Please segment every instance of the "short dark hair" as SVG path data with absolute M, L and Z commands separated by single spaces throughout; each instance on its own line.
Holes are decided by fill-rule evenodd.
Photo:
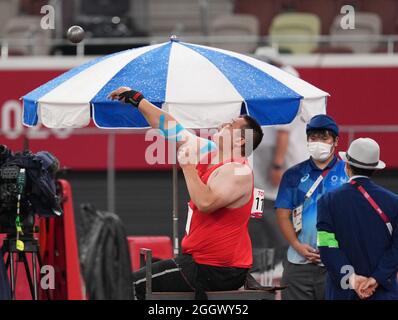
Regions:
M 333 131 L 326 129 L 311 129 L 307 131 L 307 140 L 310 135 L 328 135 L 332 136 L 334 141 L 336 140 L 337 136 Z
M 246 154 L 246 148 L 244 144 L 242 147 L 242 154 L 246 156 L 249 156 L 253 150 L 255 150 L 261 142 L 263 137 L 263 132 L 261 127 L 257 121 L 252 117 L 248 115 L 245 115 L 241 117 L 245 120 L 246 124 L 241 127 L 244 137 L 244 133 L 246 129 L 252 129 L 253 131 L 253 149 L 248 151 L 248 154 Z
M 369 169 L 359 168 L 354 166 L 349 163 L 347 163 L 351 170 L 353 175 L 361 175 L 365 176 L 370 177 L 373 175 L 376 170 L 374 169 Z

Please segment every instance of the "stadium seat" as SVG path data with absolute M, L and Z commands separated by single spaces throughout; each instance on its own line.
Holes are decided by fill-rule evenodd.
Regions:
M 381 19 L 382 23 L 382 34 L 396 34 L 398 30 L 398 1 L 394 0 L 380 0 L 376 1 L 363 0 L 359 1 L 359 11 L 366 12 L 371 12 L 379 15 Z
M 4 35 L 6 24 L 7 26 L 8 21 L 17 15 L 18 11 L 18 4 L 19 3 L 14 0 L 4 0 L 0 1 L 0 35 L 1 37 Z
M 170 238 L 166 236 L 128 236 L 127 239 L 128 241 L 132 266 L 133 271 L 137 271 L 140 267 L 140 248 L 144 247 L 152 250 L 153 254 L 153 258 L 160 259 L 169 259 L 173 258 L 172 243 Z
M 215 47 L 242 53 L 253 53 L 257 46 L 257 38 L 259 35 L 259 23 L 257 18 L 252 15 L 237 14 L 235 15 L 226 15 L 216 18 L 213 22 L 210 29 L 210 36 L 240 36 L 243 40 L 249 36 L 254 37 L 248 41 L 220 42 L 212 42 L 211 45 Z
M 234 12 L 237 14 L 249 14 L 254 15 L 258 18 L 260 25 L 260 35 L 267 35 L 268 33 L 269 27 L 273 18 L 276 14 L 280 12 L 280 4 L 278 1 L 262 0 L 236 0 L 235 3 Z
M 277 15 L 273 20 L 269 32 L 271 39 L 271 45 L 279 47 L 280 51 L 284 51 L 294 53 L 309 53 L 317 47 L 317 40 L 313 38 L 320 34 L 320 21 L 319 17 L 313 14 L 296 12 L 294 13 L 285 13 Z M 283 40 L 283 36 L 291 36 L 293 37 L 298 36 L 303 38 L 303 41 L 297 42 L 290 42 Z
M 355 53 L 368 53 L 374 51 L 379 46 L 379 42 L 374 41 L 374 37 L 381 34 L 382 27 L 382 23 L 380 18 L 377 14 L 364 12 L 355 12 L 355 29 L 343 29 L 340 24 L 342 17 L 341 15 L 336 16 L 332 25 L 330 32 L 331 38 L 330 43 L 331 47 L 346 47 L 351 49 Z M 349 41 L 354 36 L 358 36 L 358 41 Z M 347 37 L 347 41 L 343 39 Z
M 329 34 L 330 27 L 332 24 L 335 17 L 340 11 L 341 5 L 335 0 L 321 0 L 323 1 L 315 0 L 302 0 L 298 1 L 295 1 L 295 10 L 299 12 L 304 12 L 314 14 L 321 18 L 321 34 Z
M 19 0 L 20 13 L 24 15 L 35 15 L 40 16 L 41 14 L 41 10 L 42 6 L 49 4 L 49 0 Z M 19 1 L 14 1 L 17 2 Z
M 6 26 L 4 36 L 6 39 L 24 41 L 30 40 L 30 43 L 21 43 L 11 42 L 9 46 L 9 55 L 48 55 L 51 47 L 49 41 L 51 38 L 52 34 L 51 30 L 45 30 L 41 28 L 41 16 L 33 16 L 27 15 L 25 16 L 17 16 L 9 21 Z
M 232 10 L 231 2 L 228 0 L 214 0 L 206 2 L 202 2 L 197 0 L 186 0 L 182 1 L 178 0 L 170 0 L 166 1 L 162 0 L 147 0 L 149 31 L 152 35 L 165 35 L 169 36 L 173 34 L 182 35 L 200 35 L 207 31 L 207 22 L 212 20 L 216 16 L 231 12 Z

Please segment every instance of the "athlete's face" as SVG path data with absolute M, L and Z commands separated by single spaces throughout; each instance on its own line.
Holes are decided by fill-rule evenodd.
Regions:
M 218 146 L 220 150 L 223 150 L 235 148 L 240 148 L 244 143 L 244 139 L 242 136 L 242 128 L 245 124 L 245 119 L 238 117 L 229 122 L 221 124 L 218 128 L 218 132 L 213 135 L 212 139 Z

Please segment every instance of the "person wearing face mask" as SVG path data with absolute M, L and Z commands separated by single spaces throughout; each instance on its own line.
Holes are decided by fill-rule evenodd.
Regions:
M 338 143 L 339 129 L 334 119 L 327 115 L 322 114 L 312 118 L 306 127 L 307 141 L 307 147 L 310 154 L 310 158 L 290 168 L 284 174 L 279 188 L 275 205 L 278 224 L 283 235 L 289 244 L 287 259 L 283 262 L 284 267 L 281 284 L 288 287 L 282 293 L 282 300 L 324 300 L 325 292 L 326 268 L 322 265 L 317 247 L 317 202 L 320 197 L 344 184 L 348 179 L 345 170 L 345 163 L 336 157 L 335 152 Z

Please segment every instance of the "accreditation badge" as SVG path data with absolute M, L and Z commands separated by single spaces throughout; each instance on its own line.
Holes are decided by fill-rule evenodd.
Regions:
M 299 233 L 302 229 L 302 221 L 303 205 L 301 205 L 293 209 L 292 214 L 293 226 L 296 233 Z

